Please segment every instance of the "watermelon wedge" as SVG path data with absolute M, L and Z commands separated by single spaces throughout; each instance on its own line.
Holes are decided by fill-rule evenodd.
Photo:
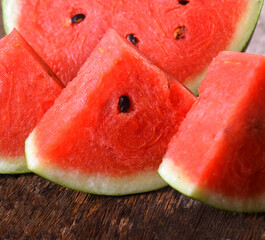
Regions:
M 196 92 L 200 82 L 203 77 L 210 62 L 221 50 L 227 50 L 242 51 L 246 46 L 254 30 L 263 4 L 263 0 L 239 0 L 235 1 L 227 0 L 214 0 L 210 1 L 200 0 L 178 1 L 174 0 L 120 1 L 106 1 L 102 0 L 96 1 L 78 0 L 74 1 L 70 0 L 2 0 L 2 4 L 5 28 L 7 33 L 15 27 L 19 29 L 28 40 L 65 84 L 73 79 L 82 65 L 100 40 L 108 28 L 114 28 L 122 36 L 132 42 L 137 48 L 157 65 L 174 76 L 192 90 Z
M 29 169 L 38 174 L 50 180 L 67 187 L 81 191 L 99 194 L 114 195 L 128 194 L 154 190 L 167 185 L 157 174 L 158 167 L 167 148 L 168 143 L 193 103 L 195 99 L 194 95 L 172 77 L 159 69 L 141 55 L 135 47 L 122 38 L 113 30 L 109 30 L 105 36 L 82 67 L 77 77 L 67 86 L 56 100 L 53 106 L 45 115 L 26 141 L 26 156 Z
M 216 57 L 210 67 L 208 72 L 199 89 L 200 95 L 180 126 L 178 131 L 170 142 L 168 150 L 159 169 L 159 173 L 163 179 L 176 189 L 189 196 L 216 207 L 227 210 L 243 212 L 254 212 L 265 211 L 265 111 L 264 107 L 265 97 L 265 57 L 260 55 L 227 52 L 223 52 Z
M 29 134 L 33 129 L 44 114 L 52 105 L 55 99 L 60 93 L 62 89 L 62 84 L 60 81 L 43 61 L 23 38 L 15 28 L 11 33 L 0 41 L 0 112 L 0 173 L 19 173 L 28 172 L 25 159 L 24 148 L 24 143 Z

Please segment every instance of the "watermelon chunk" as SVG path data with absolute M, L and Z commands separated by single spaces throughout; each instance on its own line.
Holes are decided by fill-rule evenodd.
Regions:
M 216 207 L 233 211 L 248 212 L 257 212 L 265 210 L 265 113 L 264 105 L 265 99 L 265 57 L 260 55 L 226 52 L 222 52 L 212 63 L 206 76 L 199 89 L 200 95 L 185 119 L 180 126 L 178 131 L 171 141 L 164 159 L 159 169 L 159 173 L 166 182 L 179 191 L 187 195 Z
M 0 41 L 0 112 L 0 173 L 19 173 L 28 172 L 24 154 L 24 143 L 29 134 L 33 129 L 44 114 L 52 105 L 55 99 L 60 93 L 63 85 L 60 81 L 43 61 L 23 38 L 15 28 L 11 33 Z
M 135 47 L 122 38 L 113 30 L 109 30 L 106 35 L 92 53 L 81 69 L 77 77 L 67 86 L 56 100 L 54 105 L 45 115 L 26 141 L 26 153 L 28 166 L 30 170 L 50 180 L 73 189 L 99 194 L 116 195 L 127 194 L 148 191 L 163 187 L 167 184 L 157 175 L 157 169 L 166 151 L 169 140 L 177 130 L 179 124 L 183 119 L 193 103 L 195 99 L 194 95 L 172 77 L 159 69 L 141 55 Z
M 10 31 L 13 27 L 17 27 L 62 80 L 65 84 L 75 77 L 79 69 L 109 27 L 114 28 L 121 35 L 134 43 L 138 49 L 157 65 L 174 76 L 196 93 L 199 84 L 204 75 L 206 70 L 212 59 L 222 50 L 242 51 L 251 37 L 261 11 L 263 0 L 239 0 L 235 1 L 227 0 L 217 0 L 207 1 L 203 0 L 179 1 L 174 0 L 118 1 L 56 0 L 2 0 L 4 21 L 6 32 Z

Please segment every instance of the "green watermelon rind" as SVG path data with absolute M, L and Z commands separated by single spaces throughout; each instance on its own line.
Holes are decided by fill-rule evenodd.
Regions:
M 170 158 L 165 157 L 162 162 L 158 170 L 158 174 L 172 187 L 181 193 L 195 200 L 197 200 L 208 205 L 216 208 L 233 212 L 256 213 L 265 211 L 265 192 L 259 196 L 254 198 L 250 197 L 249 199 L 232 197 L 227 196 L 205 189 L 200 188 L 188 178 L 180 167 L 176 166 Z
M 20 156 L 22 157 L 0 157 L 0 174 L 18 174 L 29 173 L 30 171 L 27 167 L 26 161 L 24 156 Z
M 3 22 L 3 26 L 6 34 L 8 34 L 12 31 L 15 26 L 16 28 L 16 15 L 17 17 L 20 11 L 20 5 L 18 4 L 19 0 L 2 0 L 2 8 Z
M 37 157 L 37 150 L 35 146 L 35 132 L 33 131 L 30 135 L 26 141 L 25 146 L 26 159 L 28 167 L 31 171 L 44 178 L 50 181 L 58 184 L 65 187 L 82 192 L 91 193 L 99 195 L 109 195 L 116 196 L 123 195 L 134 194 L 156 190 L 167 186 L 167 183 L 162 180 L 156 171 L 138 173 L 130 176 L 126 176 L 118 178 L 112 177 L 111 176 L 107 177 L 99 174 L 92 176 L 93 175 L 88 176 L 84 174 L 81 174 L 77 169 L 67 170 L 60 168 L 54 167 L 50 164 L 44 165 L 41 160 Z
M 241 18 L 241 19 L 238 23 L 238 27 L 236 32 L 235 32 L 233 40 L 230 44 L 226 50 L 229 51 L 237 51 L 239 52 L 245 50 L 250 41 L 253 34 L 257 25 L 264 3 L 264 0 L 251 0 L 249 2 L 247 14 Z

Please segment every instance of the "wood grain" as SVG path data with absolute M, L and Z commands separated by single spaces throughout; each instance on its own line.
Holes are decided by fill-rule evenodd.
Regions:
M 221 240 L 236 239 L 248 240 L 257 239 L 265 239 L 265 214 L 240 214 L 218 210 L 186 197 L 169 187 L 154 192 L 120 197 L 109 197 L 87 194 L 74 191 L 61 187 L 33 174 L 23 175 L 0 175 L 0 239 L 103 239 L 154 240 L 189 239 L 217 239 Z M 0 25 L 0 35 L 4 35 L 2 25 Z
M 0 214 L 1 218 L 0 229 L 0 236 L 4 239 L 224 239 L 265 239 L 265 227 L 264 214 L 240 214 L 214 209 L 184 196 L 169 187 L 154 192 L 120 197 L 106 197 L 76 192 L 49 182 L 33 174 L 8 176 L 4 175 L 0 176 Z

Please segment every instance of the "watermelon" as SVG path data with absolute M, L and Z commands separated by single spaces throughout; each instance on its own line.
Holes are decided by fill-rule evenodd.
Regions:
M 161 70 L 141 55 L 135 47 L 117 34 L 114 30 L 109 30 L 80 70 L 76 78 L 70 82 L 30 135 L 26 141 L 26 151 L 27 163 L 30 170 L 50 180 L 73 189 L 99 194 L 118 195 L 148 191 L 160 188 L 167 184 L 157 174 L 158 167 L 167 148 L 169 140 L 177 130 L 179 124 L 184 118 L 195 99 L 194 95 L 172 77 Z
M 29 134 L 33 129 L 44 114 L 52 105 L 55 99 L 60 93 L 62 88 L 62 84 L 49 68 L 17 31 L 14 29 L 11 33 L 0 41 L 0 112 L 0 173 L 19 173 L 28 172 L 26 165 L 24 150 L 24 143 Z
M 200 94 L 198 98 L 170 142 L 167 152 L 159 169 L 159 173 L 165 181 L 182 193 L 216 207 L 232 211 L 247 212 L 257 212 L 265 210 L 265 122 L 265 111 L 264 107 L 265 97 L 265 57 L 260 55 L 226 52 L 221 52 L 214 60 L 210 67 L 208 72 L 199 89 Z
M 196 92 L 199 84 L 211 60 L 222 50 L 229 50 L 240 51 L 245 48 L 252 34 L 258 19 L 264 0 L 214 0 L 210 1 L 198 0 L 179 1 L 173 0 L 121 1 L 110 1 L 100 0 L 96 1 L 80 0 L 47 0 L 43 1 L 35 0 L 2 0 L 2 4 L 5 28 L 7 33 L 14 27 L 18 28 L 65 84 L 75 77 L 79 69 L 93 50 L 108 28 L 114 28 L 121 35 L 129 40 L 144 54 L 158 66 L 174 76 L 192 90 Z

